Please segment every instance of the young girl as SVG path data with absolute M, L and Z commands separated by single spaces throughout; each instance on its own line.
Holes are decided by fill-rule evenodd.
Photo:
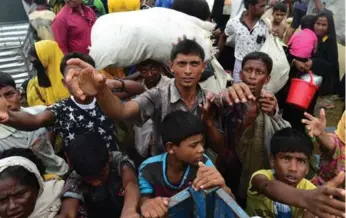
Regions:
M 301 31 L 295 33 L 291 38 L 288 43 L 289 49 L 289 61 L 291 64 L 292 60 L 294 60 L 303 61 L 301 62 L 306 62 L 311 58 L 312 54 L 316 52 L 318 40 L 316 35 L 314 31 L 314 26 L 315 16 L 309 15 L 308 16 L 304 16 L 301 21 Z
M 340 172 L 345 170 L 345 110 L 338 124 L 337 129 L 334 133 L 329 134 L 325 132 L 326 124 L 326 120 L 324 108 L 320 110 L 320 118 L 313 117 L 313 116 L 307 113 L 304 114 L 307 119 L 303 119 L 302 122 L 307 125 L 305 126 L 309 132 L 310 136 L 315 137 L 320 145 L 321 158 L 320 163 L 320 172 L 312 181 L 315 185 L 320 186 L 327 182 L 336 176 Z

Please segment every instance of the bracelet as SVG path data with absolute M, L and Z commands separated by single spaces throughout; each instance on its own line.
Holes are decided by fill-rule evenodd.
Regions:
M 123 80 L 119 80 L 122 84 L 121 89 L 120 87 L 121 92 L 126 92 L 126 88 L 125 83 Z

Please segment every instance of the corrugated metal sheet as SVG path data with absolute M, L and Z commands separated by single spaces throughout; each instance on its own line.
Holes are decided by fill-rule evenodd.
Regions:
M 29 25 L 26 21 L 21 23 L 1 23 L 0 26 L 0 71 L 8 73 L 14 78 L 17 85 L 18 86 L 30 76 L 32 76 L 33 72 L 33 68 L 31 64 L 27 59 L 29 50 L 33 44 L 33 36 L 31 31 L 29 31 Z

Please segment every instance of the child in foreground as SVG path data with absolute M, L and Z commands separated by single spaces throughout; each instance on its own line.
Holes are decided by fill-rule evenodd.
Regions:
M 283 21 L 287 14 L 287 7 L 284 3 L 280 2 L 276 4 L 275 4 L 273 8 L 273 15 L 272 28 L 272 32 L 274 36 L 278 36 L 281 39 L 283 39 L 283 37 L 286 31 L 287 27 L 287 23 Z
M 344 181 L 344 174 L 337 176 L 330 185 L 332 187 L 323 187 L 317 188 L 311 182 L 304 178 L 307 174 L 309 169 L 309 159 L 312 155 L 313 145 L 309 137 L 299 131 L 290 128 L 286 128 L 275 133 L 271 142 L 271 156 L 270 161 L 272 170 L 260 170 L 254 173 L 250 181 L 247 197 L 247 212 L 250 216 L 273 217 L 314 217 L 313 213 L 317 216 L 324 217 L 328 214 L 343 217 L 345 206 L 343 202 L 331 198 L 330 195 L 337 197 L 345 198 L 345 194 L 343 190 L 334 188 Z
M 191 185 L 196 191 L 202 189 L 208 189 L 214 187 L 219 187 L 224 189 L 227 193 L 231 194 L 231 190 L 225 185 L 225 182 L 221 175 L 216 169 L 209 158 L 204 153 L 205 138 L 204 135 L 204 126 L 202 120 L 188 112 L 180 111 L 176 111 L 167 115 L 162 122 L 161 129 L 162 139 L 167 152 L 161 155 L 155 156 L 148 159 L 142 163 L 139 169 L 139 185 L 141 196 L 140 205 L 142 216 L 147 217 L 161 217 L 166 215 L 168 211 L 168 206 L 169 198 L 187 187 Z
M 326 126 L 326 115 L 324 109 L 321 109 L 319 118 L 314 117 L 306 112 L 304 117 L 308 118 L 301 121 L 305 124 L 310 136 L 312 137 L 316 137 L 319 147 L 321 153 L 320 166 L 320 171 L 318 175 L 311 180 L 316 186 L 320 186 L 324 184 L 336 176 L 340 172 L 345 172 L 345 111 L 343 114 L 339 122 L 335 133 L 331 133 L 329 134 L 325 132 Z
M 134 163 L 125 155 L 120 152 L 109 152 L 106 143 L 100 135 L 96 133 L 86 133 L 83 135 L 77 135 L 68 148 L 68 159 L 74 170 L 70 175 L 66 181 L 62 196 L 63 200 L 59 218 L 81 217 L 85 212 L 81 214 L 80 206 L 85 207 L 88 218 L 111 218 L 115 217 L 128 218 L 139 217 L 137 211 L 137 207 L 139 200 L 139 195 L 138 182 Z

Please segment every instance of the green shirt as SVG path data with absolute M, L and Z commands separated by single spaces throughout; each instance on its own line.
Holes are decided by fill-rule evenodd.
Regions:
M 106 12 L 103 2 L 100 0 L 83 0 L 83 3 L 87 5 L 90 5 L 89 2 L 93 2 L 93 6 L 95 6 L 97 8 L 101 15 L 107 14 L 106 13 Z

